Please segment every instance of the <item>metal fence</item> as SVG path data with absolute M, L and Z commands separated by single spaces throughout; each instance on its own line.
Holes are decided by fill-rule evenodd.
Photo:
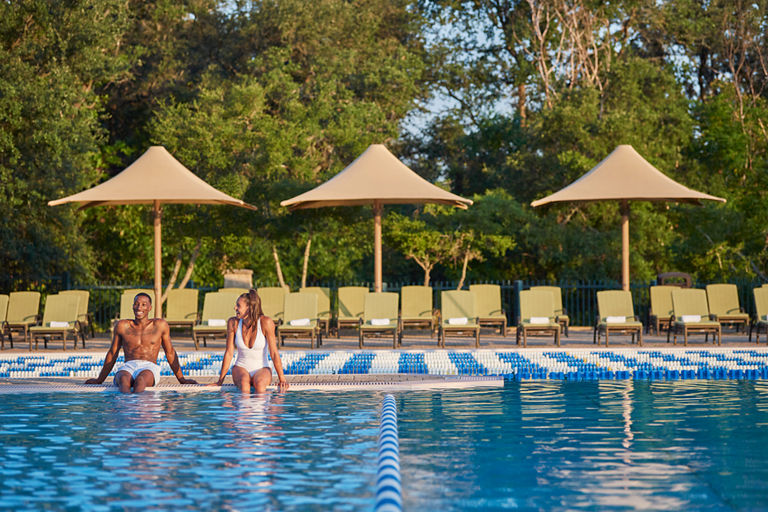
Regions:
M 570 319 L 571 325 L 582 326 L 593 326 L 598 312 L 597 307 L 596 292 L 601 290 L 620 289 L 619 282 L 614 280 L 569 280 L 557 281 L 535 280 L 507 280 L 465 283 L 465 290 L 471 284 L 496 284 L 500 286 L 502 306 L 507 316 L 509 325 L 517 324 L 519 312 L 519 292 L 532 286 L 545 285 L 559 286 L 562 291 L 563 305 Z M 115 284 L 81 285 L 70 283 L 68 279 L 57 277 L 26 288 L 40 291 L 43 297 L 41 307 L 41 312 L 47 295 L 66 289 L 81 289 L 90 291 L 89 311 L 93 316 L 97 330 L 103 331 L 108 330 L 113 320 L 118 316 L 122 291 L 131 288 L 152 289 L 151 284 Z M 635 282 L 630 284 L 636 314 L 644 323 L 648 322 L 650 305 L 649 289 L 655 282 Z M 752 289 L 763 284 L 757 280 L 742 279 L 729 281 L 737 286 L 741 306 L 749 315 L 754 315 L 755 310 Z M 431 283 L 434 292 L 433 303 L 435 308 L 440 308 L 441 291 L 456 289 L 457 282 L 444 281 Z M 373 284 L 369 282 L 323 282 L 319 283 L 308 283 L 309 286 L 325 286 L 335 290 L 342 286 L 363 286 L 373 289 Z M 383 291 L 399 292 L 404 285 L 421 285 L 424 283 L 403 282 L 401 283 L 384 283 Z M 198 310 L 202 311 L 205 293 L 217 290 L 215 287 L 190 286 L 200 290 Z M 275 282 L 257 282 L 256 287 L 277 286 Z M 710 283 L 696 282 L 693 287 L 702 288 Z M 0 288 L 0 292 L 5 293 L 14 289 Z M 299 285 L 292 285 L 291 290 L 298 290 Z M 335 292 L 331 299 L 335 300 Z

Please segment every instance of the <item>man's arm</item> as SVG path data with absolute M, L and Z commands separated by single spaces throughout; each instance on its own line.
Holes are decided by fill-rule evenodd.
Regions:
M 169 325 L 163 320 L 158 320 L 162 322 L 162 346 L 166 355 L 166 358 L 172 371 L 180 384 L 197 384 L 196 380 L 188 379 L 183 376 L 178 358 L 175 350 L 171 342 Z
M 120 321 L 114 326 L 113 339 L 109 349 L 105 357 L 102 369 L 98 377 L 89 379 L 85 381 L 85 384 L 102 384 L 112 369 L 122 346 L 122 338 L 121 334 L 122 330 L 122 321 Z

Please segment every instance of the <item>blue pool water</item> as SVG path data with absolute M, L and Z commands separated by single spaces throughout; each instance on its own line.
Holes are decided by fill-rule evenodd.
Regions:
M 403 501 L 406 510 L 768 510 L 768 381 L 634 381 L 557 381 L 510 382 L 502 389 L 431 392 L 397 392 Z M 178 393 L 169 392 L 124 396 L 113 393 L 3 395 L 0 413 L 0 508 L 16 510 L 299 510 L 371 510 L 375 500 L 378 416 L 383 394 L 375 392 L 290 392 L 262 398 L 225 392 Z

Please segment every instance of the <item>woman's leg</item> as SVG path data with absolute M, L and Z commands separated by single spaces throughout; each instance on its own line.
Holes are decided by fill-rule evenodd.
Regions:
M 268 385 L 271 384 L 272 378 L 272 373 L 271 368 L 265 367 L 257 371 L 253 376 L 251 380 L 255 389 L 256 393 L 261 393 L 265 392 Z
M 239 366 L 233 366 L 231 370 L 231 374 L 233 382 L 238 389 L 242 392 L 246 393 L 250 393 L 251 389 L 249 372 L 243 368 Z

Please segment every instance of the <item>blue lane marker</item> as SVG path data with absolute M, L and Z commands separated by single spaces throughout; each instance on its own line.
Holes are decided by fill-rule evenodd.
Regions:
M 284 368 L 284 374 L 289 375 L 303 375 L 311 373 L 319 363 L 328 357 L 331 353 L 311 353 L 298 360 L 291 363 Z
M 378 440 L 378 455 L 377 478 L 375 512 L 402 512 L 402 494 L 399 455 L 399 444 L 396 403 L 393 395 L 387 394 L 382 403 L 380 426 Z
M 409 352 L 402 352 L 398 360 L 398 373 L 419 374 L 428 374 L 428 369 L 425 360 L 424 352 L 411 353 Z
M 489 375 L 488 369 L 478 362 L 472 354 L 467 352 L 448 352 L 448 356 L 451 362 L 456 366 L 459 375 Z
M 375 358 L 376 354 L 372 352 L 365 352 L 361 353 L 357 353 L 346 362 L 338 372 L 340 374 L 368 374 L 374 358 Z

